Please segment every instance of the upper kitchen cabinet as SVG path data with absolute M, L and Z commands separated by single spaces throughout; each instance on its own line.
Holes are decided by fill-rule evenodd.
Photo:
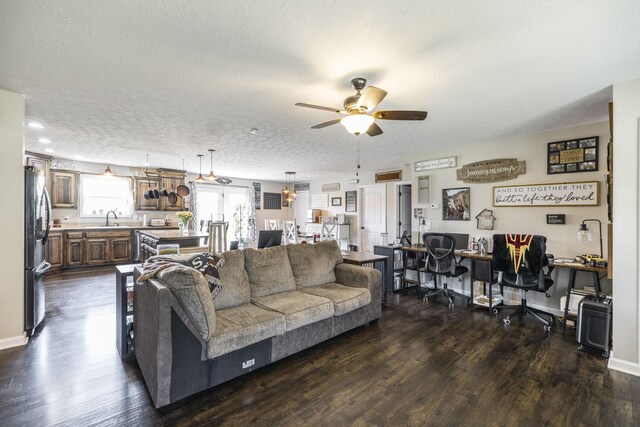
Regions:
M 146 172 L 148 177 L 135 177 L 136 187 L 136 210 L 173 211 L 180 211 L 184 210 L 185 203 L 183 198 L 178 197 L 175 203 L 171 203 L 170 198 L 161 194 L 159 199 L 155 198 L 145 198 L 144 196 L 150 190 L 156 190 L 162 193 L 176 191 L 179 186 L 184 184 L 185 175 L 183 171 L 163 169 L 159 169 Z
M 160 191 L 162 183 L 160 178 L 135 177 L 135 210 L 145 210 L 156 211 L 160 210 L 160 200 L 157 198 L 145 198 L 145 194 L 154 190 Z
M 172 204 L 169 197 L 165 197 L 161 198 L 160 202 L 161 206 L 161 210 L 168 211 L 183 211 L 185 203 L 183 198 L 178 196 L 176 202 Z M 184 180 L 184 176 L 175 176 L 171 177 L 162 177 L 162 185 L 164 189 L 168 192 L 175 192 L 178 186 L 183 184 Z
M 51 200 L 53 208 L 77 208 L 78 204 L 78 172 L 66 170 L 51 170 Z
M 50 184 L 47 180 L 49 177 L 50 162 L 53 157 L 31 152 L 26 151 L 25 154 L 25 165 L 34 167 L 38 174 L 42 174 L 45 180 L 45 185 L 49 188 Z

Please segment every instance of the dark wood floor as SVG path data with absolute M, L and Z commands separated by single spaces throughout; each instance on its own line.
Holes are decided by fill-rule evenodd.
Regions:
M 434 302 L 425 305 L 413 295 L 392 295 L 378 325 L 353 331 L 189 399 L 183 407 L 163 416 L 153 408 L 140 372 L 134 362 L 122 363 L 115 350 L 115 273 L 102 271 L 99 275 L 61 275 L 47 283 L 47 318 L 44 326 L 26 347 L 0 351 L 0 426 L 89 425 L 293 425 L 361 426 L 546 425 L 571 426 L 575 425 L 612 426 L 640 425 L 640 379 L 607 369 L 605 359 L 578 352 L 572 333 L 563 334 L 559 329 L 546 336 L 541 327 L 530 321 L 505 327 L 500 320 L 481 309 L 473 311 L 462 306 L 449 313 L 446 304 Z

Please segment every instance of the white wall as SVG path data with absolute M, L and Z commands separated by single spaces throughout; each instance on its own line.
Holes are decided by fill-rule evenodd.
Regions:
M 614 169 L 613 252 L 614 296 L 613 319 L 613 353 L 609 362 L 610 368 L 640 376 L 640 330 L 638 310 L 640 306 L 638 289 L 639 275 L 638 269 L 639 261 L 638 239 L 640 229 L 638 225 L 639 217 L 638 201 L 640 193 L 639 176 L 638 177 L 640 133 L 639 123 L 640 117 L 640 79 L 613 85 L 614 121 Z
M 492 234 L 505 232 L 542 234 L 548 237 L 547 251 L 558 257 L 571 257 L 582 253 L 599 253 L 599 244 L 596 236 L 590 244 L 577 242 L 577 229 L 584 218 L 594 218 L 602 220 L 605 257 L 607 248 L 607 214 L 605 181 L 606 167 L 606 149 L 609 136 L 608 123 L 599 123 L 535 134 L 488 141 L 471 142 L 463 146 L 424 153 L 411 158 L 411 166 L 403 168 L 403 180 L 412 183 L 412 208 L 423 208 L 427 219 L 431 219 L 433 231 L 443 231 L 467 233 L 477 238 L 482 236 L 490 238 Z M 562 207 L 556 208 L 536 207 L 492 208 L 492 189 L 493 185 L 531 184 L 575 181 L 600 181 L 600 205 L 595 207 Z M 516 158 L 527 162 L 527 173 L 513 180 L 492 184 L 466 184 L 456 179 L 456 168 L 438 170 L 413 174 L 413 162 L 457 155 L 458 167 L 478 161 L 500 158 Z M 547 143 L 557 141 L 590 136 L 599 136 L 599 171 L 574 173 L 551 176 L 546 173 Z M 442 221 L 442 188 L 471 187 L 471 221 Z M 533 291 L 528 297 L 531 304 L 560 314 L 560 299 L 566 292 L 569 272 L 565 269 L 556 269 L 553 276 L 558 285 L 550 289 L 551 299 Z M 311 182 L 311 194 L 321 194 L 321 184 L 337 182 L 341 184 L 340 192 L 330 193 L 330 197 L 340 196 L 344 198 L 344 192 L 356 189 L 360 185 L 374 184 L 375 173 L 361 173 L 360 184 L 347 184 L 353 176 L 331 177 Z M 387 183 L 387 230 L 390 240 L 396 237 L 397 209 L 397 199 L 395 192 L 398 182 Z M 430 175 L 430 200 L 440 204 L 440 209 L 431 210 L 428 205 L 418 203 L 417 177 L 423 175 Z M 492 209 L 497 218 L 494 231 L 477 230 L 475 216 L 485 208 Z M 566 225 L 548 225 L 545 218 L 547 213 L 566 214 Z M 357 213 L 352 214 L 351 243 L 357 243 Z M 470 290 L 469 278 L 460 283 L 452 283 L 452 287 L 468 294 Z M 418 219 L 413 219 L 413 240 L 417 241 L 419 230 Z M 590 284 L 592 279 L 590 275 L 578 273 L 578 281 Z M 605 292 L 611 293 L 611 282 L 605 279 L 602 284 Z M 332 214 L 344 212 L 344 199 L 342 207 L 326 209 Z
M 12 195 L 13 203 L 7 203 L 0 211 L 0 222 L 3 227 L 3 243 L 0 247 L 0 279 L 0 349 L 21 345 L 25 345 L 23 308 L 24 302 L 24 172 L 23 168 L 24 148 L 24 127 L 25 107 L 23 95 L 0 89 L 0 180 L 3 184 L 3 192 Z

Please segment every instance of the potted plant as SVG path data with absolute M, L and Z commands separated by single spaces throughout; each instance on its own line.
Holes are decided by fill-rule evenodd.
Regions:
M 188 232 L 188 227 L 189 219 L 190 221 L 193 217 L 193 213 L 188 211 L 180 211 L 175 213 L 178 221 L 178 225 L 180 230 L 183 234 L 187 234 Z

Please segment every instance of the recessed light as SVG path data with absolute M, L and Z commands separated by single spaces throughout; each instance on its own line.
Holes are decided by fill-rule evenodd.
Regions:
M 47 138 L 40 138 L 39 137 L 38 142 L 45 144 L 47 144 L 51 142 L 51 140 Z
M 74 158 L 78 159 L 82 159 L 84 157 L 81 155 L 75 155 Z
M 257 134 L 258 133 L 258 129 L 256 128 L 252 128 L 249 133 L 253 135 Z
M 45 127 L 41 124 L 36 122 L 29 122 L 28 125 L 30 128 L 37 129 L 42 129 Z
M 54 150 L 50 148 L 47 148 L 43 150 L 48 153 L 52 153 L 56 152 Z

